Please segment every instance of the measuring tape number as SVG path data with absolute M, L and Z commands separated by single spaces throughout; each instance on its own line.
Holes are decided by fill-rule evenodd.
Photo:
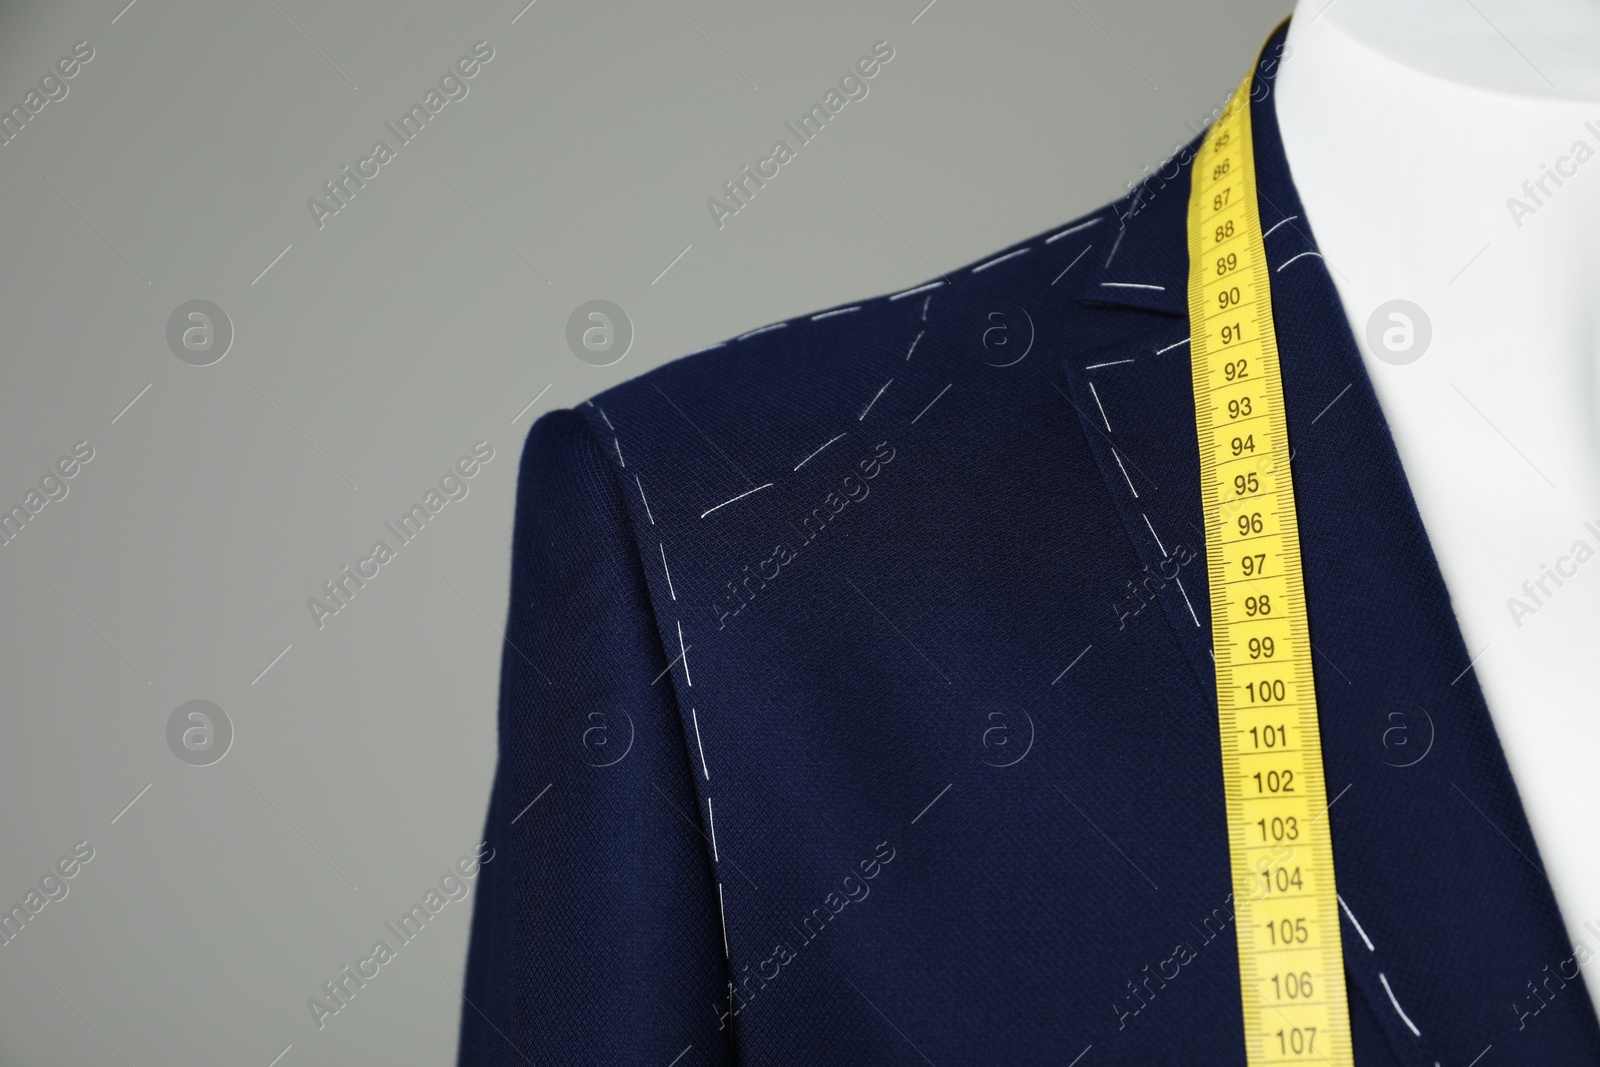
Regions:
M 1188 224 L 1191 349 L 1223 767 L 1247 1055 L 1250 1066 L 1290 1063 L 1353 1065 L 1331 840 L 1284 405 L 1254 167 L 1250 110 L 1251 77 L 1247 75 L 1207 134 L 1193 165 Z

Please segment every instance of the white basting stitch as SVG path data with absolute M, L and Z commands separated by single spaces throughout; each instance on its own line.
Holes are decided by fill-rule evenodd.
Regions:
M 1298 215 L 1293 216 L 1288 216 L 1276 223 L 1263 234 L 1263 238 L 1269 235 L 1283 225 L 1299 217 Z
M 1023 248 L 1018 250 L 985 262 L 971 269 L 971 273 L 978 273 L 993 266 L 1031 251 L 1031 248 Z
M 866 406 L 858 417 L 858 421 L 862 421 L 866 416 L 876 401 L 887 389 L 894 379 L 891 377 L 878 391 Z
M 1094 246 L 1092 244 L 1084 247 L 1079 253 L 1056 277 L 1052 282 L 1052 286 L 1055 284 L 1081 260 Z
M 663 565 L 664 572 L 667 579 L 672 600 L 675 601 L 676 597 L 667 562 L 664 549 L 664 543 L 659 543 Z
M 598 405 L 592 405 L 601 415 L 607 426 L 615 433 L 615 427 L 610 421 L 603 408 Z
M 1141 515 L 1150 531 L 1160 550 L 1164 560 L 1168 555 L 1159 537 L 1154 530 L 1146 513 L 1141 512 Z
M 740 341 L 762 334 L 772 331 L 784 328 L 789 324 L 786 322 L 781 322 L 759 328 L 738 336 L 735 340 Z
M 1196 627 L 1201 629 L 1201 625 L 1199 622 L 1192 605 L 1181 583 L 1181 579 L 1175 577 L 1174 581 L 1183 597 L 1183 598 Z
M 1057 233 L 1047 238 L 1044 243 L 1048 245 L 1059 239 L 1093 226 L 1104 220 L 1100 216 L 1085 222 L 1079 224 Z
M 727 938 L 724 905 L 723 888 L 722 883 L 718 882 L 719 906 L 719 919 L 721 923 L 725 954 L 725 959 L 731 958 L 730 956 Z M 730 981 L 730 999 L 732 991 L 732 984 Z
M 1119 229 L 1116 239 L 1113 244 L 1104 266 L 1108 269 L 1120 246 L 1122 239 L 1126 232 L 1126 224 L 1124 223 Z
M 1139 494 L 1131 481 L 1122 462 L 1115 449 L 1112 447 L 1111 452 L 1128 485 L 1133 496 L 1137 499 Z
M 714 824 L 714 810 L 712 804 L 712 799 L 708 794 L 707 798 L 708 820 L 711 842 L 713 846 L 713 854 L 714 862 L 720 862 L 719 854 L 716 842 Z
M 691 708 L 692 720 L 696 737 L 697 745 L 702 763 L 702 767 L 706 782 L 710 780 L 709 771 L 704 752 L 697 717 L 697 710 L 693 707 Z
M 686 355 L 694 355 L 722 348 L 726 346 L 727 342 L 721 342 L 693 351 Z
M 936 281 L 914 288 L 894 294 L 888 297 L 888 301 L 895 301 L 920 293 L 935 289 L 945 284 L 943 281 Z
M 922 329 L 914 339 L 905 357 L 906 360 L 909 360 L 916 346 L 926 331 Z
M 636 473 L 636 482 L 641 496 L 641 500 L 646 509 L 649 520 L 651 525 L 655 525 L 651 511 L 640 480 Z
M 740 494 L 709 509 L 699 517 L 703 519 L 712 512 L 739 500 L 761 490 L 772 486 L 775 483 L 767 483 Z
M 1299 254 L 1286 261 L 1276 269 L 1279 272 L 1289 265 L 1298 260 L 1307 256 L 1314 256 L 1318 258 L 1322 258 L 1319 252 L 1312 251 L 1308 251 Z
M 1159 291 L 1165 291 L 1165 286 L 1145 283 L 1103 282 L 1099 284 L 1103 287 L 1137 289 Z
M 802 460 L 792 469 L 797 472 L 803 465 L 820 452 L 839 439 L 846 435 L 844 432 L 832 438 Z
M 1093 383 L 1089 381 L 1088 385 L 1092 395 L 1102 416 L 1102 419 L 1108 433 L 1112 432 L 1107 415 L 1096 390 Z
M 687 658 L 687 650 L 684 644 L 683 639 L 681 625 L 681 620 L 675 620 L 680 644 L 680 657 L 685 669 L 686 684 L 692 689 L 692 679 L 690 675 L 689 666 Z
M 925 298 L 920 315 L 920 321 L 927 321 L 927 314 L 931 301 L 931 293 Z
M 1375 951 L 1375 946 L 1340 895 L 1336 894 L 1336 899 L 1370 951 Z
M 626 466 L 620 447 L 620 441 L 618 438 L 614 438 L 614 443 L 619 460 L 620 465 L 625 468 Z
M 820 321 L 829 318 L 861 310 L 861 305 L 854 306 L 825 312 L 811 316 L 810 321 Z
M 1135 362 L 1135 358 L 1121 360 L 1104 362 L 1086 366 L 1085 371 L 1117 365 L 1126 364 Z
M 1190 343 L 1191 339 L 1189 336 L 1179 341 L 1156 350 L 1154 354 L 1159 355 L 1163 354 L 1168 351 L 1186 344 Z
M 1395 1011 L 1415 1036 L 1420 1038 L 1421 1032 L 1403 1010 L 1393 992 L 1385 975 L 1380 971 L 1379 977 Z

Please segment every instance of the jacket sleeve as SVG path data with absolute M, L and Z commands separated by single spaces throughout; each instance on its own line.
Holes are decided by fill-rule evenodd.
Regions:
M 732 1064 L 730 1034 L 719 1011 L 729 988 L 719 907 L 708 847 L 701 832 L 689 750 L 625 503 L 599 443 L 575 411 L 546 414 L 530 430 L 519 472 L 508 626 L 502 656 L 498 762 L 484 838 L 495 851 L 480 870 L 462 1010 L 460 1065 L 669 1064 L 693 1045 L 693 1064 Z

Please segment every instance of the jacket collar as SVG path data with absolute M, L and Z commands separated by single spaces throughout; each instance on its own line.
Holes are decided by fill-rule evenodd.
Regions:
M 1165 615 L 1200 685 L 1210 693 L 1214 686 L 1200 475 L 1189 362 L 1187 211 L 1193 160 L 1203 142 L 1203 133 L 1184 146 L 1135 189 L 1094 217 L 1095 238 L 1072 295 L 1082 304 L 1170 316 L 1167 322 L 1145 315 L 1142 327 L 1103 349 L 1074 354 L 1063 362 L 1068 392 L 1144 568 L 1128 589 L 1117 592 L 1113 607 L 1120 618 L 1156 593 L 1149 613 Z M 1264 45 L 1252 91 L 1251 115 L 1258 198 L 1276 311 L 1338 308 L 1337 298 L 1303 218 L 1282 146 L 1271 90 L 1287 28 L 1285 23 Z M 1343 358 L 1296 361 L 1294 348 L 1279 340 L 1292 427 L 1309 424 L 1337 390 L 1358 379 L 1366 397 L 1371 391 L 1353 346 L 1334 346 Z M 1326 330 L 1337 338 L 1349 336 L 1340 314 L 1326 317 Z M 1373 431 L 1387 435 L 1374 399 L 1370 405 Z M 1278 269 L 1308 255 L 1285 274 Z
M 1281 367 L 1328 781 L 1361 785 L 1329 815 L 1338 841 L 1351 841 L 1390 811 L 1406 809 L 1449 788 L 1443 759 L 1403 780 L 1371 771 L 1370 737 L 1388 709 L 1427 707 L 1458 721 L 1488 722 L 1475 679 L 1460 677 L 1467 651 L 1449 614 L 1448 599 L 1377 400 L 1330 278 L 1306 226 L 1283 152 L 1271 92 L 1284 27 L 1267 42 L 1252 94 L 1252 126 L 1258 194 Z M 1130 321 L 1125 335 L 1105 347 L 1072 353 L 1062 364 L 1064 387 L 1141 568 L 1106 595 L 1118 632 L 1164 623 L 1208 703 L 1215 701 L 1209 590 L 1188 334 L 1186 221 L 1192 160 L 1202 138 L 1196 137 L 1135 191 L 1097 216 L 1092 265 L 1079 276 L 1074 296 L 1083 304 L 1145 312 Z M 1428 1040 L 1403 1029 L 1389 1011 L 1375 956 L 1346 939 L 1345 970 L 1402 1064 L 1436 1061 Z
M 1187 276 L 1186 217 L 1189 186 L 1187 163 L 1180 162 L 1192 156 L 1199 143 L 1198 137 L 1127 195 L 1099 214 L 1096 228 L 1105 231 L 1095 243 L 1089 269 L 1079 274 L 1074 297 L 1082 303 L 1187 316 Z M 1160 177 L 1172 173 L 1171 180 Z
M 1192 162 L 1203 141 L 1203 130 L 1123 197 L 1096 216 L 1095 229 L 1104 231 L 1096 240 L 1089 269 L 1079 274 L 1074 296 L 1082 303 L 1159 312 L 1187 318 L 1187 210 Z M 1262 48 L 1252 89 L 1253 142 L 1262 227 L 1275 240 L 1268 243 L 1269 258 L 1292 242 L 1300 246 L 1289 250 L 1288 255 L 1314 248 L 1299 209 L 1278 126 L 1272 93 L 1287 34 L 1287 21 L 1277 29 Z

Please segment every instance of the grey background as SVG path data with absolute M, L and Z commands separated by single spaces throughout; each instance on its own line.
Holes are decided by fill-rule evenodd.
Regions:
M 497 687 L 518 451 L 532 420 L 681 354 L 774 320 L 911 285 L 1110 200 L 1193 131 L 1245 71 L 1288 0 L 978 4 L 968 0 L 793 4 L 696 0 L 380 3 L 10 2 L 0 14 L 0 103 L 9 109 L 80 39 L 96 56 L 0 155 L 0 323 L 0 504 L 10 507 L 80 439 L 95 456 L 0 555 L 4 661 L 0 771 L 0 911 L 19 903 L 55 860 L 86 839 L 95 856 L 0 954 L 0 1064 L 453 1063 L 471 899 L 451 904 L 319 1033 L 305 1003 L 478 842 L 494 760 Z M 705 203 L 881 39 L 896 55 L 811 146 L 719 232 Z M 372 543 L 479 439 L 496 454 L 457 500 L 319 632 L 305 602 Z M 305 202 L 359 157 L 479 39 L 495 58 L 320 231 Z M 577 360 L 564 341 L 569 313 L 597 297 L 623 306 L 637 334 L 628 357 L 604 369 Z M 236 331 L 227 357 L 207 368 L 181 363 L 165 343 L 168 315 L 193 298 L 220 304 Z M 168 750 L 166 722 L 179 705 L 199 698 L 224 708 L 235 734 L 225 759 L 197 768 Z

